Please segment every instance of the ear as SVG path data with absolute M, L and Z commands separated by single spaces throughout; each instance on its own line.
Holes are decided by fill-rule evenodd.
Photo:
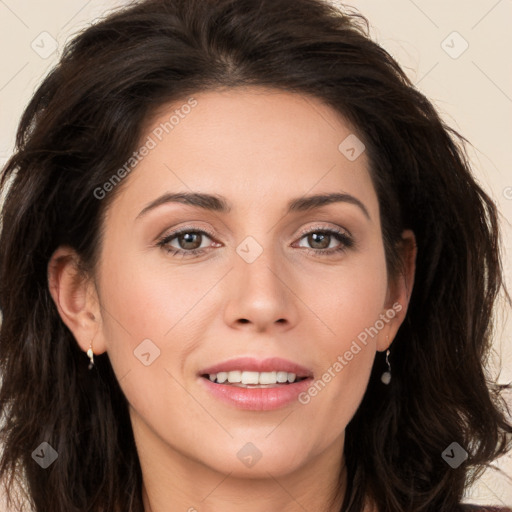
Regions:
M 48 283 L 50 292 L 62 320 L 72 333 L 82 350 L 86 353 L 92 343 L 94 355 L 105 352 L 105 344 L 102 335 L 102 322 L 101 311 L 96 288 L 92 279 L 81 270 L 79 257 L 75 251 L 68 247 L 59 247 L 52 256 L 48 265 Z
M 403 264 L 402 272 L 389 282 L 384 314 L 388 320 L 377 341 L 377 351 L 384 351 L 388 349 L 397 333 L 400 326 L 405 318 L 413 288 L 416 265 L 417 246 L 414 233 L 410 230 L 404 230 L 399 245 L 400 256 L 402 260 Z

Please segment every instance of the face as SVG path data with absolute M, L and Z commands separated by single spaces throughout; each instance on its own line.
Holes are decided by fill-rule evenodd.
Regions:
M 251 88 L 197 93 L 192 108 L 181 108 L 186 102 L 166 106 L 150 123 L 141 143 L 150 148 L 123 182 L 104 219 L 104 237 L 93 290 L 100 305 L 93 345 L 96 354 L 106 351 L 128 402 L 136 440 L 145 450 L 222 472 L 253 476 L 284 475 L 328 453 L 339 462 L 346 427 L 363 398 L 376 352 L 390 344 L 405 311 L 404 289 L 388 280 L 377 197 L 368 170 L 368 159 L 349 124 L 317 99 L 273 90 Z M 169 120 L 176 108 L 181 113 L 169 128 Z M 265 463 L 251 465 L 260 455 Z

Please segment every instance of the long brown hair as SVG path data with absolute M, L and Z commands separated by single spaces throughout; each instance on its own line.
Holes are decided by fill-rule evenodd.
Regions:
M 0 475 L 11 491 L 23 484 L 36 512 L 144 512 L 141 497 L 142 477 L 125 399 L 106 354 L 97 357 L 94 372 L 87 371 L 87 359 L 61 320 L 48 290 L 47 265 L 54 250 L 67 244 L 80 255 L 84 270 L 92 273 L 100 256 L 103 214 L 122 184 L 99 201 L 95 193 L 136 150 L 145 124 L 158 107 L 198 92 L 223 87 L 259 85 L 320 98 L 352 123 L 368 152 L 371 175 L 379 200 L 388 269 L 391 275 L 401 271 L 395 244 L 404 228 L 415 231 L 418 249 L 415 283 L 408 311 L 392 347 L 392 381 L 388 387 L 379 384 L 385 361 L 378 355 L 363 402 L 346 429 L 345 450 L 349 480 L 342 510 L 361 512 L 366 496 L 375 500 L 381 512 L 434 512 L 456 510 L 465 488 L 487 463 L 506 451 L 512 431 L 498 385 L 489 382 L 483 367 L 490 349 L 495 301 L 503 287 L 496 206 L 473 178 L 464 147 L 465 140 L 442 121 L 429 101 L 417 91 L 391 56 L 369 38 L 367 22 L 361 15 L 315 0 L 145 0 L 113 14 L 82 32 L 67 45 L 60 61 L 38 88 L 22 117 L 17 134 L 15 152 L 3 169 L 0 185 L 5 194 L 0 239 L 0 306 L 3 317 L 0 334 L 2 440 L 5 446 L 0 463 Z M 32 453 L 44 441 L 58 452 L 58 460 L 45 470 L 33 461 Z M 454 441 L 470 454 L 455 470 L 440 455 Z

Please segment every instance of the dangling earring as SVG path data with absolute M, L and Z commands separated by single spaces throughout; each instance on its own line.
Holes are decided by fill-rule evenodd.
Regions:
M 89 357 L 90 361 L 88 368 L 90 371 L 94 365 L 94 353 L 92 347 L 92 341 L 91 341 L 89 349 L 87 351 L 87 356 Z
M 383 373 L 381 377 L 381 381 L 386 385 L 390 384 L 391 378 L 391 368 L 389 360 L 390 351 L 389 348 L 386 352 L 386 362 L 388 369 L 388 370 Z M 386 336 L 386 341 L 388 341 L 388 336 Z

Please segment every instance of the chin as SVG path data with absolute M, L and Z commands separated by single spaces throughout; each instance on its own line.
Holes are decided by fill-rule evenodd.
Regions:
M 275 477 L 283 477 L 296 471 L 305 466 L 307 461 L 302 456 L 304 449 L 298 446 L 284 446 L 280 444 L 267 442 L 264 447 L 256 442 L 246 441 L 248 442 L 235 442 L 235 447 L 227 447 L 220 453 L 215 453 L 202 462 L 211 469 L 220 473 L 227 474 L 234 478 L 251 479 L 269 479 L 269 474 Z

